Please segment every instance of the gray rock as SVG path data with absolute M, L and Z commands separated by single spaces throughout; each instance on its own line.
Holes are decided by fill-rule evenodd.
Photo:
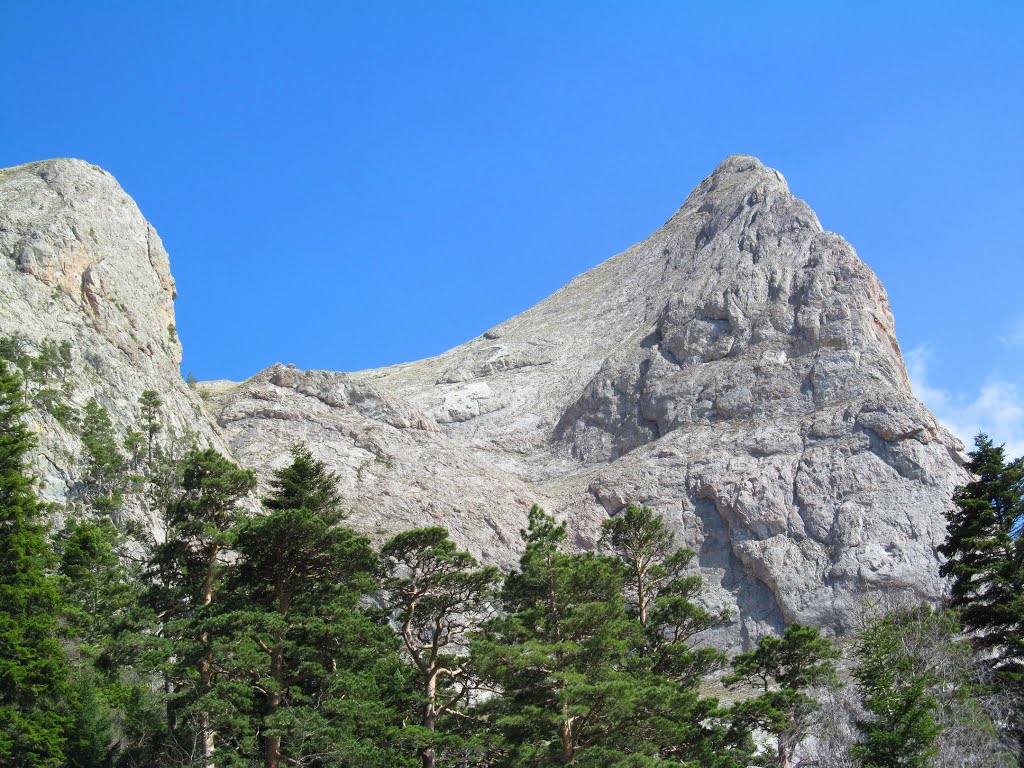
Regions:
M 944 515 L 952 488 L 964 480 L 960 443 L 912 396 L 884 288 L 844 239 L 822 230 L 813 210 L 790 194 L 782 175 L 751 157 L 733 156 L 696 188 L 676 215 L 645 241 L 584 274 L 539 305 L 438 358 L 348 375 L 345 386 L 372 385 L 360 406 L 339 397 L 333 405 L 298 394 L 303 386 L 333 374 L 294 371 L 287 386 L 269 385 L 278 407 L 273 418 L 257 408 L 250 382 L 225 398 L 219 420 L 239 458 L 254 465 L 282 463 L 287 440 L 302 437 L 342 474 L 357 526 L 380 533 L 427 521 L 449 525 L 461 542 L 490 560 L 507 564 L 515 558 L 529 501 L 538 501 L 567 519 L 577 546 L 594 547 L 600 522 L 633 501 L 648 504 L 668 517 L 682 541 L 697 550 L 713 603 L 729 605 L 736 620 L 717 640 L 735 646 L 794 619 L 848 628 L 871 596 L 897 590 L 929 598 L 941 593 L 935 548 L 944 538 Z M 357 438 L 360 433 L 387 436 L 386 461 L 372 460 Z M 383 415 L 398 410 L 397 401 L 420 414 L 413 429 Z M 341 418 L 353 424 L 341 439 L 331 425 Z M 379 415 L 365 405 L 379 401 Z
M 192 434 L 197 442 L 226 449 L 215 424 L 207 417 L 197 396 L 186 385 L 179 372 L 182 352 L 175 325 L 174 304 L 176 287 L 160 237 L 109 173 L 79 160 L 64 159 L 35 163 L 0 171 L 0 336 L 22 336 L 32 348 L 47 338 L 71 343 L 73 351 L 74 405 L 82 406 L 93 395 L 107 408 L 122 433 L 137 420 L 139 395 L 146 389 L 158 389 L 166 402 L 162 413 L 169 430 L 183 439 Z M 45 412 L 33 412 L 31 426 L 38 436 L 35 466 L 44 499 L 66 501 L 81 481 L 81 442 Z M 147 514 L 146 510 L 136 508 L 134 514 Z
M 595 547 L 601 521 L 635 501 L 665 514 L 682 542 L 697 550 L 699 567 L 710 584 L 709 603 L 730 606 L 735 620 L 714 641 L 736 647 L 792 620 L 849 628 L 865 600 L 894 590 L 932 598 L 941 592 L 936 553 L 952 488 L 965 480 L 961 444 L 913 397 L 884 288 L 842 237 L 823 231 L 812 210 L 790 194 L 782 175 L 750 157 L 732 156 L 697 187 L 676 214 L 650 238 L 578 277 L 540 304 L 439 357 L 350 375 L 275 365 L 241 384 L 216 382 L 200 385 L 213 425 L 200 427 L 211 442 L 222 431 L 236 459 L 266 475 L 288 461 L 288 446 L 301 439 L 339 475 L 353 525 L 379 540 L 398 530 L 433 523 L 449 526 L 457 540 L 489 562 L 508 565 L 516 559 L 529 506 L 536 502 L 568 520 L 574 546 Z M 1 179 L 3 267 L 20 283 L 5 292 L 21 302 L 19 313 L 40 314 L 38 337 L 68 327 L 104 366 L 95 388 L 116 401 L 119 381 L 172 387 L 182 420 L 195 413 L 196 402 L 177 376 L 178 347 L 164 339 L 174 290 L 156 235 L 109 177 L 72 160 L 11 170 Z M 53 193 L 40 169 L 54 166 L 74 180 L 67 194 Z M 77 235 L 95 219 L 102 234 L 105 261 Z M 123 293 L 131 322 L 119 326 L 108 308 Z M 132 327 L 143 346 L 123 342 Z M 61 213 L 45 216 L 31 213 L 41 205 Z

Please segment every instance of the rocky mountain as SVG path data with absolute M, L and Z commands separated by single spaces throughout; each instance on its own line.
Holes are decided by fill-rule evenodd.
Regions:
M 60 159 L 0 170 L 0 336 L 21 338 L 31 353 L 46 339 L 71 343 L 72 363 L 69 378 L 76 383 L 70 402 L 80 407 L 92 396 L 109 409 L 113 421 L 124 431 L 137 420 L 139 395 L 146 389 L 158 390 L 165 401 L 163 417 L 170 433 L 227 450 L 216 426 L 204 413 L 200 399 L 186 386 L 179 372 L 182 351 L 176 330 L 173 300 L 177 294 L 167 254 L 157 233 L 110 174 L 81 160 Z M 33 411 L 31 426 L 38 436 L 35 470 L 42 480 L 43 497 L 59 502 L 73 495 L 82 478 L 80 440 L 44 411 Z
M 910 388 L 884 288 L 841 236 L 823 231 L 813 211 L 790 193 L 782 175 L 747 156 L 732 156 L 694 190 L 679 211 L 650 238 L 578 277 L 539 305 L 436 358 L 359 373 L 305 371 L 278 364 L 241 383 L 213 382 L 199 386 L 207 407 L 202 412 L 176 370 L 181 350 L 168 335 L 174 289 L 157 236 L 109 176 L 78 161 L 58 161 L 13 169 L 0 176 L 0 244 L 4 295 L 0 332 L 27 320 L 34 338 L 74 336 L 87 373 L 119 413 L 126 413 L 143 385 L 171 392 L 173 415 L 219 446 L 221 434 L 236 459 L 264 473 L 287 462 L 289 445 L 301 439 L 339 475 L 353 525 L 378 538 L 407 527 L 437 522 L 487 562 L 508 564 L 515 559 L 528 508 L 535 502 L 568 520 L 575 546 L 595 547 L 600 522 L 632 502 L 649 505 L 670 519 L 681 542 L 695 548 L 713 603 L 730 606 L 735 620 L 716 640 L 734 647 L 792 619 L 846 628 L 867 600 L 896 592 L 929 597 L 940 592 L 935 547 L 944 539 L 944 515 L 952 488 L 964 480 L 960 445 L 915 398 Z

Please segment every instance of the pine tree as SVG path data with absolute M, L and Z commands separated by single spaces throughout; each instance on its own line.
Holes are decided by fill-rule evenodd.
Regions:
M 603 523 L 602 544 L 613 549 L 624 565 L 627 604 L 644 630 L 644 644 L 630 664 L 635 689 L 643 692 L 637 699 L 638 720 L 628 731 L 630 738 L 617 738 L 622 748 L 632 752 L 654 751 L 667 760 L 681 761 L 690 760 L 706 765 L 741 765 L 752 747 L 746 730 L 730 726 L 727 712 L 718 706 L 718 701 L 701 696 L 700 687 L 706 676 L 722 667 L 727 657 L 712 647 L 695 647 L 701 633 L 729 621 L 726 610 L 709 611 L 696 602 L 704 590 L 704 579 L 690 571 L 695 551 L 675 546 L 675 536 L 662 517 L 646 507 L 631 506 Z
M 602 544 L 611 548 L 624 563 L 627 601 L 649 638 L 645 652 L 653 657 L 653 671 L 687 685 L 694 684 L 724 663 L 726 656 L 709 648 L 695 649 L 690 646 L 696 637 L 711 628 L 729 622 L 728 612 L 723 609 L 713 613 L 694 602 L 704 590 L 703 578 L 688 571 L 696 554 L 692 549 L 675 546 L 675 536 L 662 517 L 648 508 L 630 505 L 623 511 L 602 524 Z
M 941 730 L 936 718 L 939 703 L 932 691 L 938 680 L 928 667 L 927 661 L 914 654 L 904 641 L 905 628 L 915 622 L 934 620 L 934 614 L 928 606 L 910 611 L 897 611 L 871 620 L 858 637 L 855 654 L 858 661 L 853 673 L 857 681 L 864 707 L 870 717 L 856 723 L 864 739 L 850 751 L 867 768 L 888 768 L 893 765 L 909 768 L 925 768 L 937 751 L 935 741 Z
M 952 578 L 950 606 L 960 610 L 963 627 L 975 633 L 976 646 L 992 655 L 992 665 L 1005 684 L 1024 692 L 1024 546 L 1020 530 L 1024 522 L 1024 458 L 1006 462 L 1002 446 L 996 446 L 985 434 L 978 434 L 966 468 L 977 478 L 957 489 L 954 495 L 955 508 L 947 515 L 949 535 L 939 550 L 948 560 L 940 567 L 940 574 Z
M 133 643 L 123 641 L 133 632 L 138 632 L 137 609 L 142 587 L 138 565 L 121 557 L 122 537 L 109 519 L 100 518 L 93 520 L 69 520 L 56 539 L 56 547 L 59 557 L 58 573 L 64 597 L 64 620 L 71 645 L 68 653 L 72 674 L 72 690 L 67 702 L 69 714 L 68 743 L 65 751 L 69 768 L 105 768 L 116 755 L 137 753 L 140 747 L 136 726 L 139 714 L 154 706 L 148 680 L 141 680 L 132 669 L 137 659 Z
M 305 764 L 314 759 L 343 765 L 397 765 L 389 748 L 389 733 L 398 726 L 394 684 L 402 679 L 394 636 L 384 627 L 371 621 L 359 607 L 360 600 L 375 590 L 377 559 L 367 539 L 336 525 L 342 512 L 336 477 L 302 445 L 292 448 L 293 463 L 274 473 L 272 494 L 263 502 L 271 513 L 247 518 L 240 527 L 235 544 L 239 561 L 227 584 L 229 613 L 221 620 L 237 631 L 227 644 L 228 653 L 220 662 L 231 674 L 230 686 L 255 692 L 257 711 L 243 711 L 235 726 L 260 733 L 263 766 L 274 768 L 284 764 Z
M 413 664 L 421 692 L 420 726 L 428 733 L 419 752 L 423 768 L 433 768 L 436 762 L 435 733 L 441 720 L 455 716 L 467 705 L 476 682 L 470 660 L 465 652 L 469 634 L 477 630 L 488 613 L 499 573 L 493 568 L 479 568 L 476 561 L 469 553 L 459 550 L 442 527 L 409 530 L 394 537 L 382 547 L 382 597 L 389 615 L 398 626 L 406 654 Z
M 89 645 L 97 654 L 121 617 L 136 605 L 140 595 L 141 585 L 136 568 L 126 565 L 121 556 L 122 536 L 106 517 L 92 520 L 69 520 L 56 538 L 56 547 L 59 558 L 57 571 L 65 598 L 67 623 L 77 641 Z
M 839 657 L 839 651 L 829 639 L 822 636 L 818 628 L 794 623 L 786 628 L 782 636 L 768 635 L 762 638 L 756 649 L 737 655 L 732 661 L 733 672 L 722 679 L 727 685 L 735 685 L 742 682 L 760 688 L 762 692 L 758 697 L 741 702 L 734 706 L 734 717 L 775 736 L 777 744 L 777 766 L 787 768 L 794 750 L 805 736 L 809 717 L 817 706 L 808 691 L 814 687 L 836 684 L 836 671 L 833 661 Z
M 500 602 L 504 612 L 487 623 L 485 632 L 472 644 L 473 660 L 490 686 L 500 692 L 475 710 L 505 737 L 498 765 L 563 765 L 652 766 L 684 763 L 733 768 L 744 765 L 746 734 L 729 730 L 715 701 L 702 698 L 692 684 L 655 671 L 658 656 L 652 652 L 652 643 L 663 642 L 654 628 L 654 606 L 648 616 L 648 634 L 638 615 L 630 616 L 623 595 L 629 575 L 637 573 L 634 563 L 626 567 L 621 559 L 592 553 L 573 554 L 566 551 L 566 527 L 538 507 L 532 508 L 523 535 L 526 545 L 518 568 L 507 577 Z M 648 575 L 663 565 L 653 560 Z M 670 550 L 661 547 L 658 559 Z M 628 591 L 635 596 L 636 580 Z
M 107 409 L 93 397 L 88 401 L 83 410 L 79 435 L 83 445 L 84 477 L 86 488 L 85 499 L 96 511 L 116 518 L 123 501 L 125 458 L 119 448 L 115 429 Z
M 175 689 L 170 705 L 168 726 L 171 734 L 180 744 L 188 744 L 190 734 L 199 741 L 199 749 L 207 766 L 214 763 L 216 720 L 225 707 L 215 690 L 216 675 L 215 656 L 221 637 L 217 630 L 217 610 L 214 604 L 215 593 L 226 568 L 240 510 L 239 503 L 255 486 L 255 475 L 249 470 L 241 469 L 213 449 L 191 451 L 186 457 L 183 466 L 181 495 L 168 506 L 165 519 L 166 540 L 155 547 L 148 565 L 149 588 L 146 599 L 162 626 L 161 637 L 164 642 L 162 671 L 169 687 Z
M 66 721 L 62 713 L 68 690 L 67 661 L 59 643 L 57 618 L 61 603 L 58 585 L 49 571 L 53 564 L 53 554 L 47 542 L 42 508 L 36 497 L 25 467 L 27 453 L 33 441 L 22 421 L 24 410 L 21 379 L 0 360 L 0 728 L 0 764 L 13 767 L 44 768 L 63 764 Z
M 47 411 L 65 428 L 72 427 L 76 416 L 75 409 L 66 402 L 73 390 L 73 383 L 68 375 L 71 368 L 72 356 L 70 342 L 64 341 L 59 343 L 49 338 L 40 341 L 38 354 L 33 355 L 29 350 L 27 341 L 21 337 L 0 337 L 0 360 L 5 360 L 20 371 L 24 403 Z
M 612 548 L 628 566 L 626 581 L 640 623 L 646 627 L 648 620 L 648 611 L 661 586 L 671 575 L 664 565 L 666 560 L 675 550 L 673 532 L 666 526 L 662 517 L 646 507 L 629 505 L 626 509 L 603 523 L 601 543 Z
M 157 434 L 164 428 L 160 418 L 160 411 L 163 405 L 163 400 L 155 390 L 148 389 L 143 391 L 138 400 L 140 407 L 139 423 L 146 438 L 147 452 L 147 467 L 151 469 L 154 461 L 154 442 Z

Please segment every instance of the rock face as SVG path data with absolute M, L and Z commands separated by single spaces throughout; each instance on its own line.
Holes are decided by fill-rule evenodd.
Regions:
M 70 342 L 73 350 L 72 379 L 77 383 L 71 402 L 80 406 L 93 396 L 109 409 L 113 421 L 123 429 L 137 420 L 139 394 L 146 389 L 158 389 L 165 401 L 163 416 L 170 430 L 182 436 L 191 431 L 199 442 L 224 447 L 215 425 L 205 416 L 200 399 L 184 384 L 179 371 L 182 352 L 174 323 L 175 285 L 161 239 L 110 174 L 79 160 L 53 160 L 0 171 L 0 336 L 21 336 L 32 350 L 47 338 Z M 43 496 L 56 502 L 70 497 L 81 479 L 80 440 L 45 413 L 32 412 L 32 429 L 37 433 L 36 470 L 41 479 Z
M 222 389 L 213 409 L 238 459 L 257 468 L 282 465 L 287 444 L 302 438 L 341 475 L 356 525 L 376 534 L 425 523 L 446 524 L 460 541 L 493 563 L 514 560 L 528 507 L 534 501 L 567 518 L 577 546 L 595 547 L 600 522 L 632 502 L 647 504 L 668 517 L 682 541 L 696 550 L 714 602 L 731 606 L 735 621 L 717 641 L 734 646 L 794 619 L 845 628 L 866 599 L 894 591 L 929 597 L 940 592 L 935 547 L 945 538 L 943 517 L 953 486 L 964 481 L 959 444 L 912 395 L 884 288 L 841 236 L 823 231 L 813 211 L 790 193 L 782 176 L 751 157 L 735 156 L 724 161 L 662 228 L 645 241 L 584 274 L 539 305 L 440 357 L 352 375 L 274 367 L 233 389 Z
M 846 629 L 865 600 L 896 591 L 931 597 L 941 591 L 935 548 L 945 538 L 943 517 L 953 486 L 964 481 L 959 444 L 912 395 L 883 286 L 840 236 L 823 231 L 812 210 L 791 195 L 782 176 L 751 157 L 733 156 L 696 188 L 679 211 L 649 239 L 587 272 L 535 307 L 442 356 L 388 368 L 347 374 L 273 366 L 243 383 L 215 382 L 202 385 L 210 425 L 177 372 L 180 350 L 168 334 L 174 288 L 158 238 L 109 176 L 73 160 L 17 168 L 0 176 L 0 245 L 3 274 L 0 331 L 29 320 L 32 338 L 73 338 L 82 355 L 82 369 L 116 412 L 127 419 L 142 387 L 170 392 L 175 420 L 191 424 L 215 445 L 221 432 L 236 459 L 264 474 L 286 463 L 290 444 L 301 439 L 339 475 L 354 525 L 378 539 L 405 528 L 437 522 L 488 563 L 513 563 L 528 509 L 534 502 L 567 519 L 575 546 L 595 547 L 600 523 L 632 502 L 649 505 L 668 518 L 682 543 L 695 548 L 712 604 L 730 606 L 735 620 L 714 641 L 734 648 L 794 619 Z M 59 490 L 60 460 L 50 457 L 56 469 L 46 477 Z

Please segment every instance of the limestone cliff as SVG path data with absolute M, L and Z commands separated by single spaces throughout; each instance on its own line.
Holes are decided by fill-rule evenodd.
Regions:
M 790 193 L 782 176 L 751 157 L 733 156 L 697 187 L 677 213 L 647 240 L 585 273 L 535 307 L 437 358 L 350 374 L 274 366 L 241 383 L 201 384 L 214 425 L 207 425 L 177 371 L 180 349 L 167 333 L 174 288 L 156 235 L 108 175 L 72 160 L 8 170 L 0 180 L 0 244 L 5 305 L 0 332 L 30 316 L 34 336 L 75 337 L 82 353 L 95 388 L 126 414 L 142 384 L 173 392 L 175 419 L 195 421 L 211 442 L 222 432 L 236 459 L 264 473 L 287 462 L 289 444 L 302 439 L 339 474 L 355 526 L 378 538 L 402 528 L 437 522 L 488 562 L 512 563 L 529 506 L 535 502 L 568 519 L 576 546 L 594 547 L 600 522 L 632 501 L 662 512 L 697 555 L 714 603 L 730 605 L 736 620 L 717 640 L 734 646 L 794 619 L 845 628 L 865 599 L 895 590 L 930 597 L 940 592 L 936 554 L 951 489 L 964 480 L 957 442 L 912 395 L 884 288 L 841 236 L 823 231 L 813 211 Z
M 72 378 L 76 385 L 71 402 L 79 406 L 95 395 L 123 431 L 137 420 L 139 395 L 146 389 L 158 389 L 165 401 L 163 416 L 169 430 L 181 436 L 192 432 L 199 443 L 224 447 L 215 425 L 206 417 L 199 399 L 186 385 L 179 372 L 182 351 L 175 327 L 174 300 L 176 293 L 167 254 L 157 233 L 111 175 L 80 160 L 65 159 L 40 162 L 0 171 L 0 336 L 20 336 L 33 351 L 45 338 L 72 343 Z M 73 494 L 82 477 L 80 440 L 44 412 L 32 412 L 32 427 L 39 437 L 35 461 L 45 499 L 60 501 Z

